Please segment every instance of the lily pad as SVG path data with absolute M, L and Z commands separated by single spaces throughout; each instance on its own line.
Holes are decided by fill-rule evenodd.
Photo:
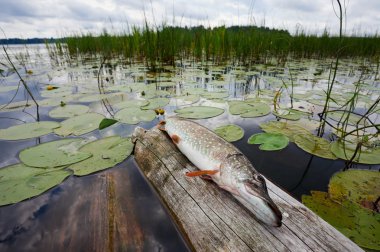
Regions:
M 229 102 L 229 110 L 231 114 L 235 115 L 239 115 L 244 118 L 250 118 L 264 116 L 269 114 L 271 110 L 269 105 L 259 102 L 244 102 L 237 101 L 233 102 Z
M 79 102 L 92 102 L 99 101 L 104 99 L 108 99 L 113 97 L 119 95 L 119 93 L 111 93 L 107 94 L 94 94 L 85 96 L 79 99 Z
M 226 92 L 207 92 L 209 93 L 205 93 L 201 94 L 202 97 L 208 99 L 221 99 L 226 98 L 230 95 Z
M 40 121 L 42 122 L 37 122 L 21 124 L 9 127 L 10 128 L 4 129 L 0 129 L 0 139 L 7 140 L 17 140 L 33 138 L 48 134 L 52 132 L 55 128 L 59 128 L 61 123 L 49 121 Z
M 0 86 L 0 92 L 7 92 L 15 90 L 17 90 L 18 86 Z
M 115 108 L 116 107 L 119 109 L 135 107 L 139 107 L 146 106 L 149 104 L 149 101 L 145 100 L 129 100 L 125 101 L 115 104 Z
M 283 119 L 295 121 L 300 120 L 301 116 L 301 113 L 295 112 L 293 109 L 292 111 L 287 109 L 282 109 L 284 110 L 279 110 L 271 112 L 275 115 L 275 116 Z
M 249 145 L 250 144 L 260 144 L 259 149 L 261 150 L 268 151 L 272 151 L 284 149 L 288 144 L 289 142 L 289 138 L 282 134 L 276 133 L 259 133 L 252 135 L 248 140 Z
M 83 145 L 83 139 L 77 138 L 73 139 L 66 139 L 44 143 L 31 147 L 25 149 L 20 152 L 19 157 L 22 162 L 28 166 L 46 168 L 60 167 L 75 163 L 86 159 L 92 156 L 90 153 L 79 152 L 78 150 L 81 145 Z
M 368 149 L 364 147 L 362 147 L 363 149 L 357 153 L 354 159 L 353 158 L 353 162 L 367 164 L 380 164 L 380 148 Z M 336 141 L 331 144 L 331 150 L 333 154 L 339 158 L 346 160 L 351 160 L 351 159 L 355 152 L 356 147 L 357 146 L 349 143 L 344 143 L 341 141 Z
M 61 127 L 54 130 L 54 133 L 61 136 L 75 135 L 78 136 L 83 134 L 88 133 L 98 128 L 100 122 L 105 118 L 103 115 L 96 113 L 88 113 L 84 114 L 67 119 L 62 122 L 61 123 Z
M 270 133 L 279 133 L 284 135 L 288 137 L 291 142 L 294 142 L 294 138 L 296 135 L 305 134 L 310 134 L 310 132 L 306 129 L 297 124 L 293 123 L 282 122 L 274 121 L 269 121 L 264 123 L 260 124 L 260 128 L 261 127 L 263 131 Z
M 351 169 L 346 171 L 337 173 L 332 176 L 329 183 L 329 194 L 332 199 L 340 201 L 346 199 L 360 204 L 363 199 L 368 201 L 375 202 L 380 195 L 380 172 L 371 170 L 355 170 Z
M 9 104 L 4 104 L 0 105 L 0 112 L 7 112 L 23 110 L 23 109 L 33 107 L 35 106 L 35 103 L 31 101 L 19 101 L 17 102 L 13 102 Z
M 206 106 L 190 106 L 192 107 L 188 107 L 176 110 L 173 112 L 178 113 L 179 118 L 180 117 L 190 119 L 202 119 L 215 117 L 223 113 L 224 109 L 214 107 Z
M 184 96 L 180 96 L 174 97 L 178 100 L 184 101 L 182 102 L 184 103 L 190 103 L 190 104 L 198 102 L 200 100 L 200 96 L 198 95 L 182 95 Z
M 364 117 L 362 120 L 362 117 L 358 115 L 351 113 L 350 114 L 348 118 L 347 123 L 351 125 L 369 125 L 369 123 Z M 342 122 L 347 118 L 348 114 L 341 111 L 335 111 L 331 112 L 328 112 L 326 116 L 336 121 L 342 121 Z
M 53 169 L 44 169 L 29 167 L 21 163 L 19 164 L 11 165 L 0 169 L 0 206 L 16 203 L 41 194 L 51 188 L 59 184 L 72 173 L 70 171 Z
M 166 98 L 151 98 L 153 99 L 149 99 L 149 104 L 145 106 L 142 106 L 141 109 L 146 110 L 161 108 L 165 106 L 169 103 L 170 99 Z
M 237 141 L 243 138 L 244 134 L 244 130 L 240 127 L 236 125 L 232 124 L 228 125 L 226 125 L 215 128 L 214 131 L 215 133 L 226 140 L 226 141 L 231 142 Z
M 316 156 L 317 156 L 328 159 L 336 159 L 335 155 L 331 152 L 330 147 L 330 142 L 326 139 L 315 136 L 313 134 L 309 133 L 308 134 L 304 134 L 296 135 L 294 137 L 295 142 L 297 146 L 307 152 Z
M 338 203 L 329 198 L 328 193 L 315 191 L 313 191 L 311 196 L 302 195 L 302 202 L 314 212 L 360 246 L 367 249 L 380 250 L 380 214 L 374 212 L 370 210 L 361 207 L 357 204 L 347 200 Z
M 112 167 L 121 162 L 128 157 L 131 153 L 133 149 L 133 144 L 130 138 L 122 138 L 118 136 L 109 137 L 94 141 L 87 144 L 81 147 L 79 151 L 88 153 L 92 153 L 92 157 L 85 160 L 81 162 L 74 164 L 69 167 L 73 171 L 76 176 L 81 176 L 86 175 L 102 170 Z
M 49 116 L 53 118 L 68 118 L 84 114 L 88 112 L 89 111 L 89 107 L 84 105 L 66 105 L 62 107 L 58 107 L 54 109 L 49 112 Z
M 142 110 L 139 108 L 133 107 L 131 108 L 126 108 L 121 110 L 116 113 L 114 117 L 118 120 L 123 123 L 132 124 L 137 124 L 141 122 L 149 122 L 155 119 L 156 115 L 156 113 L 152 110 Z

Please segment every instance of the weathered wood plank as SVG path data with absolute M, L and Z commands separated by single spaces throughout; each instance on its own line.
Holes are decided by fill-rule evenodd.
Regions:
M 197 178 L 187 178 L 185 173 L 196 169 L 179 151 L 166 135 L 157 129 L 146 131 L 141 128 L 137 128 L 133 136 L 135 143 L 135 159 L 142 172 L 156 190 L 161 199 L 168 208 L 182 233 L 194 250 L 205 251 L 362 251 L 359 247 L 328 224 L 300 203 L 269 181 L 267 183 L 270 195 L 284 214 L 283 226 L 279 228 L 264 225 L 257 221 L 254 216 L 227 192 L 221 189 L 214 183 Z

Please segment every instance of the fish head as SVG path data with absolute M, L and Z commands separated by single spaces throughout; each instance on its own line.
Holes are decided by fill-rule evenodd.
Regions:
M 251 178 L 240 181 L 237 187 L 238 195 L 235 197 L 252 212 L 253 212 L 258 219 L 266 224 L 273 226 L 280 227 L 282 224 L 282 214 L 277 206 L 269 196 L 264 177 L 259 174 L 253 174 L 255 175 Z

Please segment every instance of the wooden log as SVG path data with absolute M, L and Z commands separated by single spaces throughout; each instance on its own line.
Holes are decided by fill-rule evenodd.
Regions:
M 167 207 L 179 229 L 192 249 L 196 251 L 363 251 L 362 249 L 299 202 L 268 180 L 267 185 L 271 197 L 284 214 L 283 224 L 280 228 L 268 226 L 256 220 L 254 216 L 231 195 L 218 187 L 215 183 L 197 178 L 186 177 L 185 172 L 197 170 L 176 147 L 166 134 L 157 129 L 147 130 L 137 127 L 133 135 L 133 139 L 136 144 L 134 152 L 135 159 L 141 171 L 155 189 L 162 201 Z

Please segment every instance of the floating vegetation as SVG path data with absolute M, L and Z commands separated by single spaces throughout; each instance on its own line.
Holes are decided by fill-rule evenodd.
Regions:
M 42 121 L 40 122 L 36 122 L 20 124 L 18 125 L 12 126 L 6 129 L 0 129 L 0 139 L 7 140 L 19 140 L 33 138 L 42 136 L 53 132 L 53 130 L 60 127 L 60 123 L 56 122 L 48 121 Z
M 59 184 L 72 173 L 70 171 L 53 169 L 47 168 L 45 169 L 30 167 L 20 163 L 1 168 L 0 171 L 0 206 L 16 203 L 41 194 L 51 188 Z
M 99 130 L 101 130 L 110 126 L 111 126 L 116 123 L 120 121 L 117 120 L 108 118 L 104 118 L 100 123 L 99 126 Z
M 348 170 L 344 172 L 339 172 L 333 175 L 330 180 L 329 185 L 330 198 L 340 201 L 345 199 L 350 201 L 355 202 L 363 206 L 363 207 L 367 207 L 367 202 L 371 202 L 374 204 L 380 195 L 380 171 L 362 170 Z M 374 205 L 373 204 L 372 209 L 373 210 Z
M 348 142 L 338 141 L 331 143 L 331 150 L 332 152 L 335 156 L 344 160 L 351 160 L 356 163 L 369 164 L 380 164 L 380 148 L 367 149 L 366 147 L 362 146 L 361 149 L 356 151 L 357 147 L 357 145 L 352 144 Z
M 202 97 L 208 99 L 221 99 L 226 98 L 230 95 L 226 92 L 207 92 L 209 93 L 205 93 L 201 94 Z
M 173 97 L 178 100 L 176 101 L 180 100 L 183 104 L 181 105 L 187 105 L 195 103 L 199 101 L 200 100 L 200 96 L 198 95 L 182 95 L 184 96 L 179 96 Z
M 332 177 L 329 184 L 329 193 L 324 192 L 312 191 L 310 196 L 302 195 L 302 202 L 313 211 L 363 248 L 375 250 L 380 250 L 380 240 L 377 238 L 380 237 L 380 213 L 375 205 L 376 201 L 379 196 L 380 175 L 379 171 L 353 170 L 343 172 L 339 172 Z
M 293 110 L 283 109 L 279 109 L 276 111 L 271 112 L 275 115 L 275 116 L 280 118 L 283 119 L 295 121 L 300 120 L 301 116 L 301 113 L 296 112 Z
M 130 138 L 122 138 L 118 136 L 109 137 L 94 141 L 86 144 L 81 147 L 78 151 L 85 153 L 92 153 L 91 157 L 80 162 L 70 166 L 69 169 L 73 170 L 75 176 L 80 176 L 87 175 L 92 173 L 112 167 L 121 162 L 128 157 L 131 153 L 133 149 L 133 144 Z
M 0 86 L 0 93 L 5 92 L 13 91 L 18 89 L 18 86 Z
M 248 140 L 248 144 L 260 144 L 259 149 L 265 151 L 272 151 L 281 150 L 285 148 L 289 143 L 289 138 L 282 134 L 278 133 L 259 133 L 252 135 Z
M 225 139 L 226 141 L 231 142 L 237 141 L 243 138 L 244 134 L 244 130 L 240 127 L 236 125 L 232 124 L 228 124 L 230 125 L 226 125 L 220 126 L 218 127 L 213 130 L 216 134 Z
M 79 136 L 90 132 L 98 128 L 99 124 L 104 118 L 104 116 L 100 114 L 96 113 L 87 113 L 78 116 L 72 117 L 61 122 L 61 127 L 54 130 L 54 133 L 61 136 L 67 136 L 72 135 Z
M 229 107 L 229 112 L 234 115 L 239 115 L 244 118 L 250 118 L 263 116 L 268 115 L 271 111 L 270 106 L 264 103 L 259 102 L 255 102 L 245 101 L 246 102 L 240 101 L 230 101 L 229 103 L 228 101 Z
M 108 94 L 93 94 L 85 96 L 84 96 L 77 101 L 81 102 L 93 102 L 112 98 L 117 95 L 121 95 L 118 93 L 110 93 Z
M 285 122 L 271 121 L 269 121 L 264 123 L 260 124 L 261 129 L 266 132 L 269 133 L 279 133 L 284 135 L 288 137 L 290 141 L 295 142 L 294 137 L 297 135 L 305 134 L 306 135 L 310 135 L 310 132 L 306 129 L 297 124 L 293 124 Z
M 26 165 L 28 166 L 44 168 L 61 168 L 64 166 L 78 162 L 91 157 L 91 153 L 86 153 L 78 151 L 79 147 L 84 144 L 84 139 L 78 138 L 72 139 L 66 139 L 44 143 L 31 147 L 25 149 L 20 152 L 19 155 L 20 160 Z
M 53 118 L 68 118 L 84 114 L 88 112 L 89 111 L 89 107 L 85 105 L 64 105 L 66 106 L 61 106 L 51 110 L 49 113 L 49 116 Z
M 127 108 L 120 110 L 116 113 L 114 117 L 118 120 L 123 123 L 130 124 L 137 124 L 141 122 L 149 122 L 155 119 L 156 115 L 154 111 L 152 110 L 143 110 L 138 107 L 130 107 L 132 108 Z
M 146 106 L 141 106 L 141 109 L 146 110 L 155 110 L 153 109 L 161 108 L 165 106 L 169 103 L 170 99 L 166 98 L 151 98 L 153 99 L 149 99 L 149 104 L 145 105 Z
M 307 134 L 303 134 L 295 135 L 294 137 L 295 143 L 298 147 L 307 152 L 313 155 L 324 158 L 329 159 L 336 159 L 335 155 L 331 152 L 330 147 L 330 142 L 326 139 L 315 136 L 313 134 L 309 133 Z
M 175 110 L 174 112 L 178 114 L 179 117 L 190 119 L 203 119 L 215 117 L 224 113 L 224 109 L 214 107 L 206 106 L 190 106 L 192 107 L 188 107 L 180 109 Z
M 129 100 L 125 101 L 115 104 L 115 108 L 116 107 L 119 109 L 135 107 L 141 107 L 146 106 L 150 103 L 149 102 L 148 100 Z

